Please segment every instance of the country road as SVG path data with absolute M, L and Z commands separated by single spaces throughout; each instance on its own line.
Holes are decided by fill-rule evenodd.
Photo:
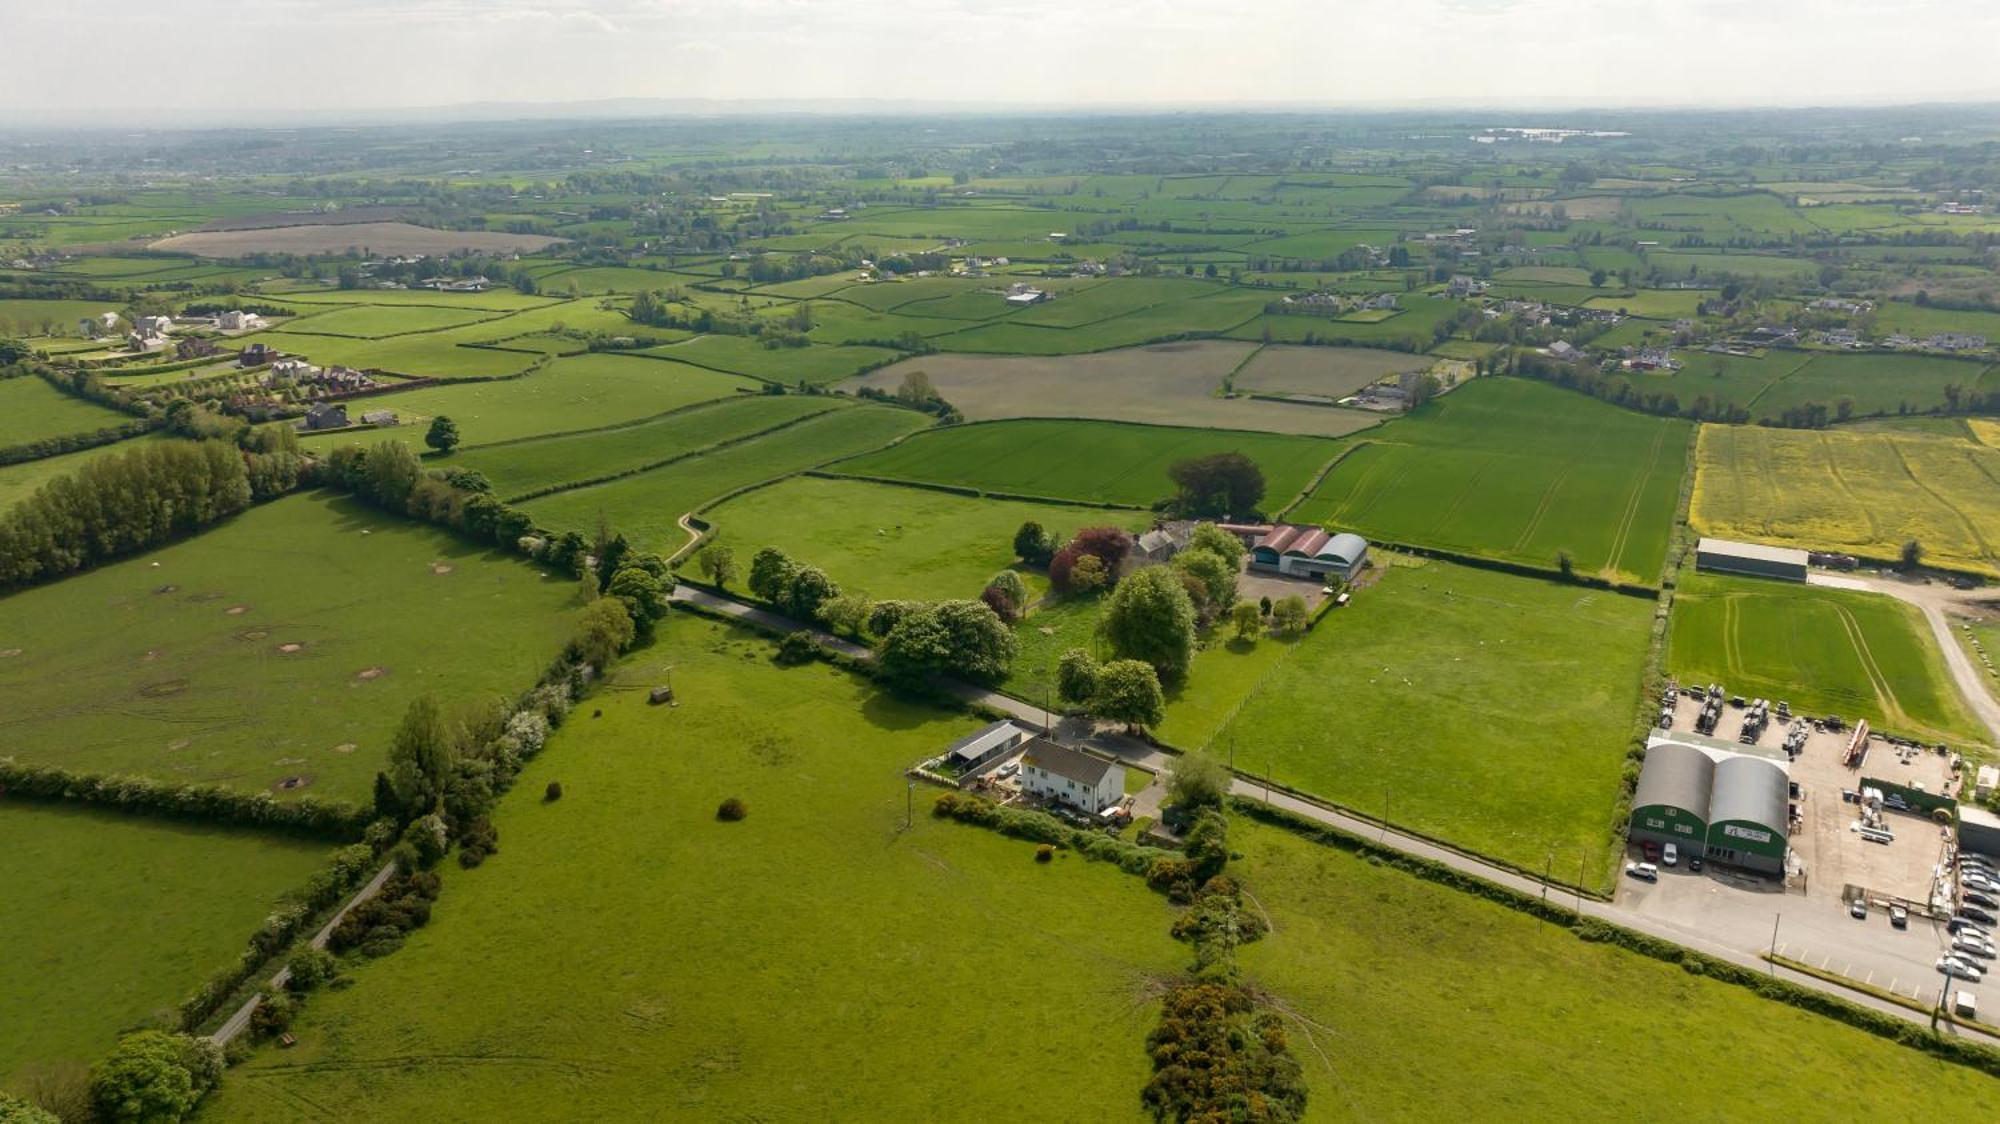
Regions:
M 1811 572 L 1807 582 L 1824 587 L 1880 593 L 1918 607 L 1930 625 L 1939 648 L 1965 702 L 1987 730 L 1993 744 L 2000 747 L 2000 703 L 1989 686 L 1987 674 L 1971 660 L 1953 632 L 1946 610 L 1996 596 L 1991 590 L 1957 590 L 1948 586 L 1892 579 Z

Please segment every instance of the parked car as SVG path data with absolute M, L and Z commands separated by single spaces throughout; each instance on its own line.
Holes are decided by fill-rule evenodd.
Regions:
M 1983 977 L 1983 973 L 1978 967 L 1961 957 L 1947 954 L 1939 959 L 1936 966 L 1938 971 L 1948 976 L 1953 976 L 1973 982 L 1979 982 Z
M 1662 853 L 1662 863 L 1667 867 L 1674 867 L 1678 865 L 1679 854 L 1677 845 L 1671 842 L 1664 845 Z
M 1980 892 L 1990 894 L 2000 891 L 2000 882 L 1973 872 L 1967 871 L 1960 874 L 1960 882 L 1963 887 Z
M 1642 844 L 1642 852 L 1646 861 L 1650 863 L 1657 862 L 1661 855 L 1660 845 L 1655 842 L 1647 841 Z
M 1889 921 L 1893 928 L 1904 929 L 1908 927 L 1908 912 L 1905 907 L 1898 905 L 1892 905 L 1889 910 Z
M 1995 897 L 1975 889 L 1962 890 L 1961 897 L 1963 901 L 1969 902 L 1973 905 L 1987 910 L 2000 909 L 2000 901 L 1996 901 Z
M 1698 873 L 1702 871 L 1704 863 L 1702 858 L 1698 856 L 1690 856 L 1688 864 L 1690 871 Z
M 1657 881 L 1659 874 L 1658 867 L 1650 862 L 1627 863 L 1625 870 L 1627 874 L 1631 877 L 1646 881 Z
M 1949 918 L 1946 923 L 1946 928 L 1948 932 L 1955 935 L 1961 932 L 1969 932 L 1985 939 L 1991 939 L 1991 932 L 1970 918 L 1961 914 Z
M 1963 933 L 1952 942 L 1952 951 L 1957 954 L 1991 960 L 1996 958 L 1995 946 L 1991 942 L 1971 938 Z
M 1869 912 L 1869 908 L 1865 898 L 1857 898 L 1849 903 L 1849 912 L 1852 917 L 1859 919 L 1867 919 Z
M 1958 909 L 1958 915 L 1984 926 L 1991 926 L 1996 924 L 1996 916 L 1992 911 L 1978 906 L 1961 903 Z

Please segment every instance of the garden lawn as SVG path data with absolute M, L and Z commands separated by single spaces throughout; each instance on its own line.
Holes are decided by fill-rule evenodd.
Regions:
M 436 415 L 450 416 L 457 424 L 465 447 L 549 434 L 572 432 L 637 421 L 691 404 L 731 396 L 756 387 L 750 380 L 686 365 L 608 354 L 555 359 L 543 368 L 516 379 L 431 386 L 364 399 L 365 410 L 386 409 L 396 412 L 404 427 L 424 427 Z M 308 447 L 373 439 L 349 432 L 308 439 Z M 422 433 L 397 435 L 420 447 Z M 363 409 L 350 406 L 357 416 Z
M 1181 728 L 1172 714 L 1162 734 L 1182 748 L 1225 757 L 1233 739 L 1237 767 L 1362 811 L 1473 851 L 1539 870 L 1553 848 L 1559 870 L 1586 864 L 1593 886 L 1608 880 L 1615 851 L 1609 823 L 1637 707 L 1653 603 L 1643 599 L 1444 563 L 1399 559 L 1377 585 L 1360 591 L 1270 667 L 1231 669 L 1232 690 L 1259 671 L 1240 708 L 1205 744 L 1195 738 L 1207 721 L 1190 714 Z M 1200 659 L 1190 674 L 1188 691 L 1205 691 Z
M 1377 865 L 1238 813 L 1230 841 L 1245 857 L 1230 868 L 1269 919 L 1274 932 L 1237 954 L 1249 980 L 1291 1013 L 1290 1036 L 1310 1090 L 1307 1120 L 1386 1121 L 1604 1119 L 1835 1119 L 1844 1115 L 1810 1074 L 1864 1073 L 1887 1088 L 1922 1089 L 1942 1103 L 1973 1104 L 1992 1096 L 1994 1079 L 1833 1021 L 1605 943 L 1590 943 L 1517 911 Z M 1642 1061 L 1660 1055 L 1663 1043 L 1730 1041 L 1728 1064 L 1704 1065 L 1695 1081 L 1684 1067 Z
M 542 525 L 558 530 L 592 531 L 601 517 L 641 549 L 670 553 L 686 543 L 687 536 L 678 525 L 679 518 L 738 490 L 878 447 L 932 423 L 927 415 L 899 408 L 862 405 L 827 413 L 756 438 L 615 481 L 564 491 L 525 503 L 522 507 Z M 747 567 L 747 555 L 738 560 Z
M 7 887 L 6 953 L 0 968 L 0 1088 L 26 1069 L 49 1063 L 91 1064 L 111 1049 L 120 1032 L 183 1000 L 216 971 L 233 963 L 280 894 L 300 886 L 328 857 L 324 845 L 180 822 L 127 816 L 66 805 L 41 805 L 15 800 L 0 805 L 0 879 Z
M 1175 492 L 1167 470 L 1179 460 L 1219 453 L 1240 452 L 1256 462 L 1266 477 L 1266 507 L 1279 507 L 1300 493 L 1341 448 L 1338 442 L 1314 437 L 1072 420 L 1037 419 L 949 427 L 912 437 L 891 448 L 836 465 L 835 472 L 953 485 L 991 492 L 1146 506 Z
M 1170 909 L 1137 878 L 1073 856 L 1038 865 L 1032 845 L 928 816 L 930 790 L 916 790 L 914 825 L 905 829 L 909 790 L 900 770 L 978 726 L 978 720 L 893 700 L 864 680 L 820 664 L 778 669 L 767 638 L 679 615 L 556 735 L 494 814 L 503 850 L 474 873 L 451 868 L 433 920 L 393 956 L 355 969 L 352 989 L 318 995 L 294 1028 L 296 1048 L 268 1049 L 230 1072 L 205 1117 L 222 1122 L 292 1115 L 300 1103 L 334 1105 L 353 1120 L 409 1120 L 449 1103 L 453 1116 L 517 1120 L 597 1119 L 938 1120 L 1034 1105 L 1038 1119 L 1138 1120 L 1158 980 L 1183 968 L 1188 950 L 1169 939 Z M 648 707 L 645 692 L 671 667 L 678 707 Z M 731 795 L 747 803 L 746 820 L 718 822 L 716 804 Z M 1034 965 L 1035 985 L 1025 987 L 999 960 Z M 977 1064 L 942 1064 L 941 1043 Z M 545 785 L 560 780 L 563 799 L 543 802 Z
M 134 420 L 130 415 L 63 393 L 35 375 L 0 379 L 0 449 L 45 439 L 95 431 L 118 426 Z
M 134 774 L 172 781 L 219 781 L 246 790 L 270 789 L 288 777 L 307 783 L 276 791 L 363 802 L 408 702 L 426 692 L 451 702 L 527 689 L 569 638 L 575 583 L 429 527 L 320 492 L 261 505 L 190 539 L 0 599 L 0 699 L 0 745 L 22 761 L 94 773 Z
M 1962 701 L 1918 609 L 1885 595 L 1766 580 L 1693 573 L 1684 577 L 1673 608 L 1669 671 L 1684 684 L 1719 682 L 1732 694 L 1788 701 L 1797 713 L 1865 719 L 1882 731 L 1957 745 L 1988 742 Z
M 1308 499 L 1287 514 L 1292 521 L 1318 523 L 1394 542 L 1444 549 L 1554 569 L 1565 552 L 1579 571 L 1643 585 L 1658 582 L 1687 458 L 1689 423 L 1637 414 L 1550 386 L 1516 379 L 1481 378 L 1356 441 L 1353 449 Z
M 1922 544 L 1927 562 L 2000 576 L 2000 450 L 1959 437 L 1909 432 L 1810 431 L 1705 425 L 1699 435 L 1691 519 L 1700 532 L 1721 537 L 1853 554 L 1885 561 L 1897 559 L 1904 543 L 1914 540 Z
M 1113 525 L 1135 530 L 1151 524 L 1150 514 L 1051 504 L 975 498 L 932 490 L 843 479 L 798 477 L 733 498 L 705 513 L 723 539 L 733 544 L 741 567 L 757 549 L 774 545 L 802 563 L 820 567 L 847 591 L 863 591 L 876 598 L 940 599 L 977 597 L 992 576 L 1016 562 L 1011 540 L 1023 522 L 1036 521 L 1063 542 L 1084 525 Z M 1037 573 L 1024 573 L 1032 593 L 1038 593 L 1044 579 Z
M 436 467 L 471 468 L 486 474 L 497 495 L 510 500 L 535 492 L 586 479 L 599 479 L 634 471 L 713 446 L 741 439 L 847 406 L 843 400 L 822 397 L 757 395 L 725 399 L 622 427 L 471 449 L 432 462 Z

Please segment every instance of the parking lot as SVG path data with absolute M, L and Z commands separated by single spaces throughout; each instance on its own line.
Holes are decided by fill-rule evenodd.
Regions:
M 1791 867 L 1785 878 L 1763 877 L 1710 864 L 1697 874 L 1685 865 L 1663 870 L 1656 884 L 1624 877 L 1615 897 L 1619 907 L 1686 931 L 1693 945 L 1710 942 L 1748 953 L 1770 952 L 1926 1004 L 1936 1001 L 1945 980 L 1935 963 L 1951 941 L 1941 919 L 1932 919 L 1913 906 L 1933 903 L 1948 914 L 1950 884 L 1942 865 L 1948 857 L 1949 831 L 1923 813 L 1884 808 L 1880 822 L 1890 838 L 1873 842 L 1854 828 L 1863 815 L 1858 795 L 1863 775 L 1931 793 L 1951 794 L 1954 776 L 1949 757 L 1929 749 L 1903 749 L 1882 740 L 1871 741 L 1857 768 L 1842 763 L 1852 731 L 1808 727 L 1803 746 L 1788 766 L 1792 782 Z M 1726 705 L 1711 736 L 1718 745 L 1783 761 L 1789 723 L 1775 719 L 1751 745 L 1738 741 L 1747 709 Z M 2000 991 L 1990 978 L 1977 984 L 1954 979 L 1951 990 L 1970 990 L 1977 997 L 1982 1021 L 1995 1021 Z M 1684 695 L 1677 700 L 1670 736 L 1691 735 L 1701 703 Z M 1891 927 L 1887 911 L 1892 901 L 1913 905 L 1906 930 Z M 1868 902 L 1867 916 L 1858 920 L 1848 912 L 1856 896 Z

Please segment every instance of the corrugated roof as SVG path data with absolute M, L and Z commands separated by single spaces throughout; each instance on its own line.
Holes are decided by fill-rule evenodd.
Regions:
M 1029 733 L 1009 721 L 998 721 L 959 739 L 948 747 L 944 756 L 955 759 L 974 760 L 995 749 L 1024 739 Z
M 1023 766 L 1036 765 L 1055 775 L 1095 788 L 1111 769 L 1119 767 L 1112 763 L 1039 737 L 1032 740 L 1027 751 L 1022 757 Z
M 1689 812 L 1706 822 L 1709 816 L 1711 788 L 1716 765 L 1709 755 L 1694 747 L 1670 743 L 1653 745 L 1647 750 L 1631 807 L 1664 806 L 1675 807 Z
M 1350 532 L 1335 534 L 1319 553 L 1322 557 L 1332 556 L 1349 565 L 1356 563 L 1365 555 L 1368 545 L 1365 539 L 1358 535 Z
M 1708 819 L 1711 824 L 1727 821 L 1749 822 L 1785 836 L 1788 824 L 1788 776 L 1776 763 L 1752 757 L 1733 756 L 1716 763 Z
M 1808 552 L 1803 550 L 1762 545 L 1722 539 L 1703 537 L 1698 540 L 1697 549 L 1699 554 L 1711 554 L 1805 567 L 1808 563 Z

